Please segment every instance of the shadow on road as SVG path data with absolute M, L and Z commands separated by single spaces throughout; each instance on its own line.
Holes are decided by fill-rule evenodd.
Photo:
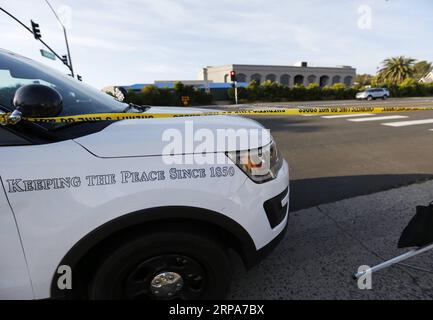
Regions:
M 257 121 L 262 124 L 265 128 L 271 128 L 272 133 L 273 132 L 314 132 L 322 130 L 322 131 L 326 130 L 326 127 L 317 125 L 317 122 L 314 124 L 306 118 L 300 120 L 296 120 L 290 117 L 273 117 L 271 118 L 258 118 L 256 117 L 252 119 Z
M 374 175 L 354 176 L 332 177 L 312 179 L 304 179 L 291 181 L 291 212 L 323 204 L 363 195 L 366 195 L 412 184 L 429 180 L 433 180 L 433 174 L 404 174 L 400 175 Z

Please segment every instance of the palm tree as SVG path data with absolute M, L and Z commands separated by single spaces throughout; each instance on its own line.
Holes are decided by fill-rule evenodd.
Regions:
M 380 82 L 386 82 L 394 84 L 398 84 L 408 78 L 412 77 L 414 74 L 414 64 L 416 60 L 411 58 L 407 58 L 403 56 L 394 57 L 383 60 L 383 68 L 379 70 L 378 77 Z

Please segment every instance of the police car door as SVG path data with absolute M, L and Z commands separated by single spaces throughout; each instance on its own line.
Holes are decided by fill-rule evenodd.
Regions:
M 4 168 L 0 161 L 0 300 L 5 299 L 33 299 L 32 289 L 24 253 L 19 233 L 19 229 L 14 216 L 13 212 L 6 196 L 6 192 L 4 182 L 2 179 Z M 0 155 L 5 147 L 19 141 L 21 139 L 0 126 Z

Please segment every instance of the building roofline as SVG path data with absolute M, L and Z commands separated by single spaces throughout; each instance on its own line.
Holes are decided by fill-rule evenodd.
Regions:
M 221 68 L 233 67 L 231 68 L 240 67 L 248 67 L 255 68 L 259 67 L 266 68 L 292 68 L 305 69 L 309 68 L 318 69 L 332 69 L 351 70 L 355 70 L 357 69 L 351 66 L 336 66 L 332 67 L 310 66 L 304 67 L 300 66 L 288 65 L 269 65 L 247 64 L 226 64 L 228 65 L 212 66 L 207 66 L 206 68 Z

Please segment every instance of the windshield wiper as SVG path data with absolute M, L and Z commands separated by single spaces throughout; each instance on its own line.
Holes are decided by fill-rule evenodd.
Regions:
M 140 106 L 129 102 L 128 107 L 126 107 L 123 111 L 123 113 L 127 113 L 131 111 L 132 110 L 136 110 L 140 112 L 144 112 L 150 109 L 152 107 L 148 106 Z

